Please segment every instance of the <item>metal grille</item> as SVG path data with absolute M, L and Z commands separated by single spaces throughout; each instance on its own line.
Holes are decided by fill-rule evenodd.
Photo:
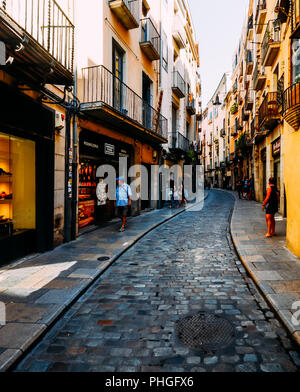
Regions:
M 188 347 L 195 350 L 212 351 L 223 349 L 231 345 L 235 336 L 235 330 L 231 323 L 227 320 L 216 315 L 200 312 L 199 313 L 189 316 L 179 321 L 176 326 L 176 333 L 181 342 Z

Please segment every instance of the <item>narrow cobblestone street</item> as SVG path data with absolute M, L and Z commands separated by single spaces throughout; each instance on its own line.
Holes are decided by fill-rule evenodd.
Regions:
M 176 372 L 235 371 L 239 372 L 272 371 L 286 372 L 299 370 L 298 356 L 299 350 L 287 336 L 286 331 L 260 295 L 236 256 L 229 234 L 229 219 L 234 203 L 232 197 L 225 193 L 211 192 L 202 211 L 187 211 L 149 234 L 121 257 L 64 316 L 29 355 L 18 366 L 17 371 L 91 371 L 110 372 L 167 371 Z M 175 333 L 176 322 L 186 315 L 200 311 L 211 312 L 226 318 L 235 326 L 236 333 L 234 343 L 228 348 L 215 352 L 202 352 L 191 350 L 179 341 Z

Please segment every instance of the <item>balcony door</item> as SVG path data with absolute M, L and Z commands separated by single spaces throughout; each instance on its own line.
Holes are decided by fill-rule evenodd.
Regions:
M 123 78 L 123 70 L 124 56 L 124 52 L 114 41 L 113 46 L 113 107 L 118 110 L 122 112 L 123 112 L 123 90 L 122 86 Z M 124 112 L 124 114 L 128 114 L 126 113 Z
M 151 92 L 152 86 L 152 82 L 150 78 L 144 73 L 143 72 L 142 88 L 143 108 L 143 124 L 146 128 L 151 129 L 152 127 L 152 120 L 151 116 L 153 115 L 151 108 L 152 99 Z

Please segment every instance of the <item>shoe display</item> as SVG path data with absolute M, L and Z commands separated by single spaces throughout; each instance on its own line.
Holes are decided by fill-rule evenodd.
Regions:
M 9 172 L 5 172 L 1 167 L 0 170 L 0 176 L 3 175 L 13 176 L 11 175 L 13 174 Z

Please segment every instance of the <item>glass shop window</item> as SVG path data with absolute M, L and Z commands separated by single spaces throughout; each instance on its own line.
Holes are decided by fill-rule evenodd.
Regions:
M 36 166 L 35 161 L 35 142 L 17 137 L 7 135 L 0 132 L 0 238 L 7 236 L 11 236 L 25 230 L 36 230 L 36 181 L 35 170 Z

